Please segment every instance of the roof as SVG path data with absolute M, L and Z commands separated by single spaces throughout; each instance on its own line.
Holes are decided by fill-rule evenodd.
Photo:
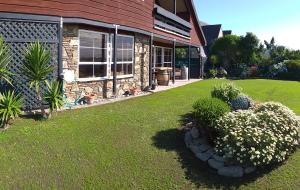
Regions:
M 192 8 L 196 18 L 198 24 L 199 30 L 200 30 L 203 37 L 205 43 L 204 44 L 205 47 L 208 43 L 207 42 L 207 40 L 205 34 L 201 26 L 202 26 L 197 14 L 196 9 L 194 4 L 194 0 L 190 0 L 192 5 Z
M 221 31 L 222 25 L 220 24 L 216 24 L 218 25 L 203 25 L 202 28 L 203 31 L 207 42 L 207 45 L 210 45 L 214 41 L 219 38 L 219 35 Z
M 227 35 L 231 35 L 232 34 L 232 30 L 223 30 L 223 36 Z

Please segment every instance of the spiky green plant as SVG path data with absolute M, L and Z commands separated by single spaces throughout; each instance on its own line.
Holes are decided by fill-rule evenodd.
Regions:
M 5 128 L 8 124 L 10 120 L 16 118 L 21 113 L 22 103 L 22 99 L 20 94 L 17 94 L 13 91 L 7 91 L 9 92 L 0 93 L 0 118 L 1 126 Z
M 56 111 L 62 107 L 64 103 L 63 100 L 62 85 L 59 81 L 55 80 L 56 81 L 53 81 L 49 84 L 48 82 L 47 85 L 48 89 L 47 90 L 44 97 L 45 101 L 49 104 L 50 113 L 49 116 L 51 116 L 52 112 L 55 111 Z
M 11 85 L 12 85 L 11 80 L 12 73 L 8 70 L 8 66 L 11 60 L 11 56 L 10 55 L 8 46 L 6 44 L 2 38 L 0 36 L 0 80 L 4 80 L 5 81 Z
M 46 50 L 44 46 L 39 42 L 38 42 L 31 44 L 25 51 L 25 60 L 23 64 L 22 71 L 22 72 L 27 79 L 30 84 L 30 88 L 34 87 L 36 92 L 37 98 L 39 100 L 40 104 L 40 108 L 43 116 L 45 116 L 45 110 L 43 104 L 43 94 L 41 90 L 41 87 L 42 83 L 47 84 L 47 79 L 48 75 L 52 73 L 54 69 L 54 68 L 50 63 L 51 58 L 51 54 L 49 50 Z

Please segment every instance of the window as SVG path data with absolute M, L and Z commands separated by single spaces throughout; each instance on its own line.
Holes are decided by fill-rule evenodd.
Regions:
M 107 77 L 108 54 L 108 36 L 109 35 L 98 32 L 87 31 L 81 30 L 79 34 L 79 78 L 100 78 Z
M 159 47 L 155 47 L 154 54 L 154 59 L 155 67 L 172 67 L 172 49 L 170 48 Z
M 134 47 L 134 41 L 133 37 L 129 36 L 122 35 L 118 35 L 117 40 L 117 76 L 129 76 L 133 75 L 133 65 Z M 112 64 L 111 71 L 112 74 L 114 71 L 114 64 Z
M 164 50 L 164 67 L 171 67 L 172 65 L 172 49 L 166 48 Z

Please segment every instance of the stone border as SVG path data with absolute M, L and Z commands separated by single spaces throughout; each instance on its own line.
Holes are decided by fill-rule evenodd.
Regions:
M 256 167 L 246 167 L 246 168 L 235 164 L 235 165 L 229 163 L 228 160 L 216 154 L 214 148 L 209 145 L 205 137 L 202 136 L 197 128 L 192 126 L 196 126 L 192 123 L 190 123 L 185 126 L 189 129 L 185 134 L 184 139 L 184 140 L 187 147 L 188 148 L 194 153 L 197 158 L 203 162 L 208 164 L 213 169 L 217 170 L 218 175 L 228 177 L 236 178 L 240 178 L 247 174 L 248 174 L 252 173 L 256 171 Z

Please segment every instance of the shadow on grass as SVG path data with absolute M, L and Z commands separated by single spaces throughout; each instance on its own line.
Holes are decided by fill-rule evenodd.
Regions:
M 36 121 L 45 121 L 46 120 L 45 117 L 44 117 L 40 114 L 27 114 L 25 115 L 21 115 L 20 118 L 24 119 L 28 119 Z
M 190 181 L 195 184 L 198 188 L 202 187 L 203 188 L 232 189 L 237 189 L 242 185 L 246 185 L 255 181 L 256 179 L 261 177 L 275 169 L 276 167 L 266 169 L 257 171 L 257 172 L 240 179 L 236 178 L 237 179 L 223 177 L 219 176 L 216 171 L 208 166 L 208 164 L 204 163 L 196 158 L 190 150 L 186 148 L 184 141 L 184 129 L 168 129 L 170 130 L 161 131 L 152 137 L 153 145 L 158 148 L 168 151 L 176 151 L 178 155 L 178 161 L 180 162 L 181 166 L 185 171 L 186 179 Z M 180 122 L 184 123 L 188 123 L 188 118 L 191 118 L 191 113 L 181 116 Z

